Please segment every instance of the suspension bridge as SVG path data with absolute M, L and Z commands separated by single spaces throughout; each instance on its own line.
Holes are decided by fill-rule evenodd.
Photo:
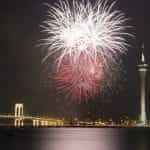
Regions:
M 33 116 L 27 115 L 24 114 L 24 105 L 22 103 L 19 103 L 15 104 L 14 114 L 1 114 L 0 117 L 0 124 L 2 120 L 7 120 L 7 123 L 10 119 L 12 121 L 9 121 L 14 123 L 10 123 L 6 125 L 12 125 L 16 127 L 31 126 L 35 127 L 39 127 L 56 126 L 62 126 L 64 125 L 64 121 L 63 119 L 59 119 L 46 117 Z

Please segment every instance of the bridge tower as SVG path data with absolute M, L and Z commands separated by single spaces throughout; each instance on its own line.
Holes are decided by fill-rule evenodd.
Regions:
M 23 112 L 23 104 L 22 103 L 19 103 L 15 104 L 15 116 L 14 125 L 15 127 L 19 127 L 24 125 L 23 120 L 24 115 Z

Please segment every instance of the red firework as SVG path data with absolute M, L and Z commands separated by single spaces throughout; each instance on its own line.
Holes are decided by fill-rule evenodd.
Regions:
M 103 80 L 104 76 L 103 67 L 102 69 L 103 64 L 97 59 L 93 60 L 84 54 L 82 55 L 81 55 L 79 60 L 78 61 L 78 62 L 71 61 L 71 59 L 66 57 L 63 61 L 55 75 L 54 79 L 56 83 L 56 87 L 58 91 L 65 93 L 67 99 L 76 100 L 78 101 L 87 100 L 90 98 L 92 98 L 98 94 L 100 90 L 101 81 Z

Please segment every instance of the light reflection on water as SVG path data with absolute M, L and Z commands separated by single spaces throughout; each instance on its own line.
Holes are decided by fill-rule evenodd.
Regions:
M 17 129 L 13 128 L 9 129 L 5 129 L 0 127 L 0 149 L 5 150 L 150 150 L 150 147 L 148 146 L 150 142 L 150 128 L 147 129 L 143 128 L 89 128 L 44 128 L 40 129 L 40 128 L 35 129 L 33 128 Z
M 122 141 L 121 132 L 115 132 L 114 129 L 97 129 L 91 128 L 93 129 L 87 128 L 71 128 L 69 129 L 55 129 L 55 131 L 53 132 L 49 132 L 48 135 L 49 138 L 45 141 L 42 141 L 40 146 L 40 150 L 120 150 L 121 145 Z

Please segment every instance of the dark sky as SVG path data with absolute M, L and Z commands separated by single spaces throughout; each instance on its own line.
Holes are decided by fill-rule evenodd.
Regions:
M 137 83 L 138 75 L 136 65 L 138 61 L 138 57 L 141 43 L 145 41 L 148 37 L 143 33 L 148 33 L 148 23 L 149 25 L 148 10 L 144 5 L 144 1 L 140 0 L 118 0 L 117 7 L 126 13 L 126 15 L 132 19 L 130 24 L 134 26 L 132 31 L 136 37 L 134 41 L 129 41 L 132 45 L 127 55 L 124 59 L 124 64 L 126 72 L 126 82 L 122 85 L 123 89 L 119 94 L 115 94 L 108 98 L 102 100 L 102 98 L 98 97 L 93 101 L 86 104 L 78 104 L 62 100 L 56 96 L 53 86 L 48 87 L 47 72 L 44 71 L 44 67 L 41 63 L 42 56 L 41 49 L 35 46 L 40 38 L 42 37 L 39 25 L 43 21 L 46 11 L 46 7 L 42 4 L 45 2 L 52 3 L 52 0 L 14 0 L 1 0 L 0 7 L 0 49 L 1 53 L 0 58 L 0 113 L 13 112 L 13 104 L 16 102 L 23 102 L 25 105 L 25 113 L 58 116 L 66 116 L 68 117 L 75 116 L 83 118 L 90 118 L 94 119 L 103 116 L 112 116 L 113 118 L 117 118 L 121 115 L 125 115 L 126 114 L 133 118 L 137 117 L 139 112 Z M 150 53 L 148 44 L 145 44 L 145 51 L 147 62 L 150 63 Z

